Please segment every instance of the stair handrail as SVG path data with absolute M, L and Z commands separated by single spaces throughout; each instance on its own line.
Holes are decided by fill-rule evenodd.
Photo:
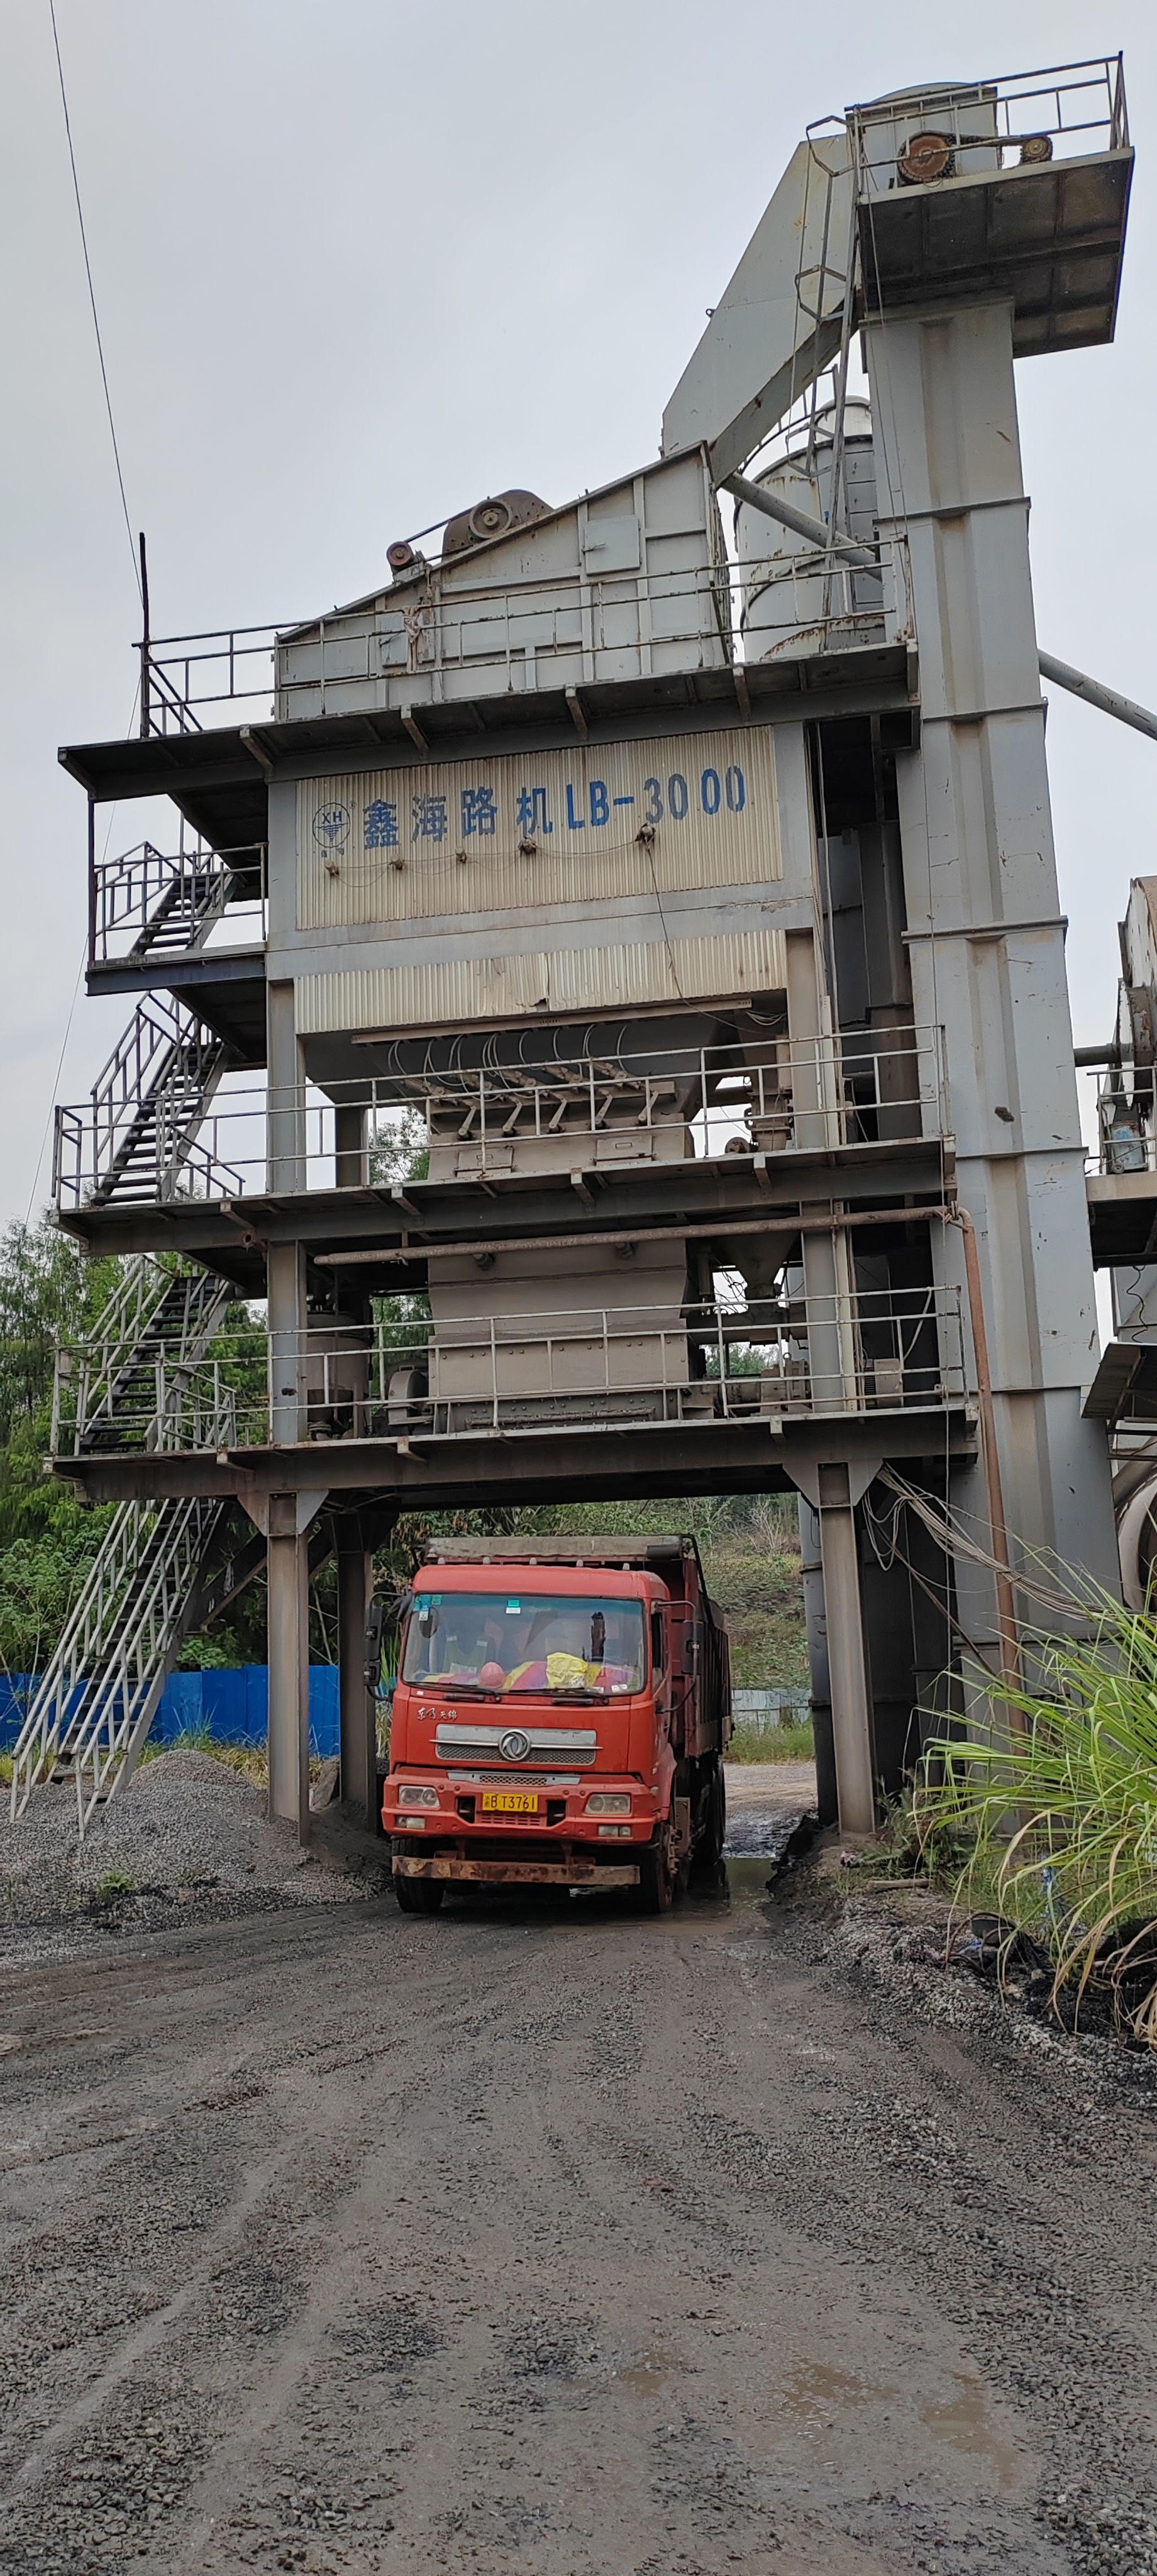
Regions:
M 179 1497 L 163 1505 L 150 1532 L 150 1546 L 157 1559 L 133 1604 L 133 1616 L 121 1641 L 116 1667 L 102 1675 L 86 1709 L 82 1706 L 78 1731 L 71 1749 L 77 1792 L 79 1838 L 83 1836 L 98 1800 L 106 1803 L 135 1770 L 166 1682 L 186 1632 L 199 1571 L 227 1504 L 221 1497 Z M 207 1426 L 207 1442 L 218 1447 L 227 1438 L 231 1419 L 231 1390 L 213 1406 Z
M 188 1174 L 195 1183 L 188 1195 L 233 1195 L 243 1187 L 240 1175 L 198 1146 L 197 1137 L 232 1055 L 224 1041 L 189 1009 L 153 994 L 141 1002 L 92 1087 L 89 1112 L 57 1109 L 54 1181 L 59 1205 L 113 1195 L 118 1176 L 131 1170 L 135 1154 L 151 1146 L 152 1183 L 157 1201 L 164 1204 L 182 1195 L 181 1180 Z
M 169 1293 L 173 1276 L 148 1255 L 127 1256 L 120 1275 L 91 1333 L 78 1343 L 58 1342 L 55 1351 L 51 1444 L 52 1455 L 77 1454 L 83 1427 L 97 1412 Z M 72 1450 L 63 1450 L 62 1440 L 71 1431 Z
M 83 1836 L 98 1800 L 106 1803 L 135 1768 L 184 1636 L 198 1571 L 225 1506 L 221 1497 L 182 1497 L 171 1500 L 158 1515 L 150 1537 L 152 1562 L 145 1565 L 128 1624 L 102 1674 L 96 1678 L 79 1713 L 79 1723 L 69 1750 L 76 1784 L 79 1838 Z
M 118 1391 L 137 1368 L 151 1365 L 157 1375 L 156 1405 L 144 1428 L 144 1448 L 173 1445 L 160 1435 L 164 1418 L 179 1402 L 193 1372 L 200 1366 L 236 1293 L 232 1283 L 211 1270 L 166 1272 L 144 1256 L 140 1267 L 154 1272 L 160 1290 L 141 1302 L 133 1330 L 130 1282 L 101 1317 L 91 1339 L 58 1343 L 55 1358 L 53 1416 L 53 1454 L 78 1456 L 91 1446 L 102 1420 L 115 1427 Z M 180 1307 L 174 1330 L 166 1333 L 164 1310 L 180 1290 Z M 61 1447 L 63 1439 L 71 1438 L 71 1451 Z M 131 1426 L 140 1437 L 139 1418 Z
M 68 1721 L 74 1687 L 99 1651 L 98 1640 L 123 1598 L 132 1569 L 139 1559 L 154 1514 L 151 1507 L 132 1500 L 119 1505 L 84 1579 L 47 1668 L 37 1684 L 13 1752 L 10 1812 L 13 1822 L 25 1811 L 32 1790 L 45 1768 L 59 1753 L 61 1732 Z M 73 1678 L 62 1688 L 66 1674 Z

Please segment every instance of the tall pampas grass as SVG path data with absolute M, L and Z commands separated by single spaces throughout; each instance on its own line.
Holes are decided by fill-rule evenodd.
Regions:
M 915 1824 L 923 1846 L 941 1853 L 948 1839 L 957 1853 L 956 1903 L 963 1910 L 996 1912 L 1007 1957 L 1020 1933 L 1029 1935 L 1053 1961 L 1055 2005 L 1067 1989 L 1078 2012 L 1092 1982 L 1112 1995 L 1118 2026 L 1135 2041 L 1157 2049 L 1157 1621 L 1098 1595 L 1092 1637 L 1025 1642 L 1032 1687 L 986 1673 L 981 1677 L 993 1720 L 991 1736 L 977 1731 L 928 1744 L 914 1796 Z M 1088 1619 L 1088 1592 L 1072 1606 Z

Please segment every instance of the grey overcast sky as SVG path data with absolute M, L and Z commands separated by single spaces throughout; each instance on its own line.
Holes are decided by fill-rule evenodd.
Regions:
M 56 0 L 76 155 L 132 527 L 148 530 L 154 627 L 161 632 L 307 616 L 376 582 L 388 541 L 511 483 L 558 502 L 655 454 L 662 406 L 806 124 L 854 100 L 920 81 L 1010 73 L 1124 48 L 1136 172 L 1117 344 L 1018 369 L 1040 637 L 1050 649 L 1157 705 L 1157 519 L 1153 491 L 1157 11 L 1150 0 L 974 0 L 966 11 L 917 0 L 827 0 L 822 9 L 770 0 L 425 0 Z M 3 195 L 4 933 L 0 943 L 0 1218 L 47 1196 L 48 1156 L 37 1170 L 84 939 L 84 798 L 57 767 L 57 744 L 123 734 L 133 706 L 138 609 L 101 393 L 46 0 L 8 0 L 0 43 L 0 191 Z M 1077 1040 L 1108 1033 L 1117 972 L 1116 929 L 1131 875 L 1149 871 L 1157 747 L 1053 692 L 1048 737 Z M 58 1096 L 81 1096 L 130 1013 L 80 996 L 72 1016 Z M 114 846 L 140 838 L 140 810 L 112 820 Z

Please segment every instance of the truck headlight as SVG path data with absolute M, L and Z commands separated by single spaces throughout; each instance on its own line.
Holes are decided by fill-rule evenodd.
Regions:
M 397 1798 L 399 1805 L 435 1807 L 439 1804 L 439 1794 L 437 1788 L 431 1785 L 409 1782 L 401 1782 L 397 1788 Z
M 617 1792 L 596 1792 L 587 1797 L 586 1812 L 593 1816 L 629 1816 L 631 1812 L 631 1798 L 629 1793 Z

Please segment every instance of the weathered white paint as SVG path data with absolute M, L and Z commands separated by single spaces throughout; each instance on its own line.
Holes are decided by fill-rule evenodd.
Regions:
M 786 950 L 781 930 L 769 927 L 766 931 L 546 950 L 511 956 L 431 958 L 431 962 L 304 976 L 297 983 L 297 1030 L 301 1037 L 336 1031 L 366 1032 L 527 1018 L 538 1014 L 567 1015 L 574 1011 L 612 1011 L 629 1006 L 718 998 L 783 989 Z

